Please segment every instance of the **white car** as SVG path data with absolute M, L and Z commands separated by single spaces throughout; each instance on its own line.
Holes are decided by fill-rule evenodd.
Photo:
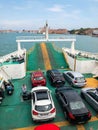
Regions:
M 32 106 L 31 112 L 33 121 L 45 121 L 54 119 L 56 115 L 56 109 L 54 105 L 54 104 L 50 91 L 47 87 L 43 86 L 40 86 L 32 88 L 31 93 L 31 106 L 32 104 L 31 108 Z
M 86 81 L 84 76 L 80 73 L 75 71 L 64 71 L 63 74 L 64 78 L 68 81 L 71 86 L 76 87 L 82 87 L 86 85 Z
M 81 96 L 94 108 L 98 113 L 98 88 L 83 88 L 81 91 Z

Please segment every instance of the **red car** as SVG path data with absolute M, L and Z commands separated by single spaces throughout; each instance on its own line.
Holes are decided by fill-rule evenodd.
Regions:
M 43 124 L 41 125 L 40 125 L 34 128 L 36 129 L 33 130 L 60 130 L 60 129 L 57 125 L 53 124 Z
M 34 71 L 36 72 L 32 72 L 31 77 L 32 86 L 35 87 L 41 85 L 42 86 L 46 86 L 46 77 L 45 79 L 44 75 L 42 71 Z

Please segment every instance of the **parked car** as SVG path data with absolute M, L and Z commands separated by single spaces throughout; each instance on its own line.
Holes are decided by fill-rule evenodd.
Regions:
M 35 121 L 45 121 L 54 119 L 56 115 L 56 108 L 55 108 L 53 100 L 51 94 L 50 90 L 46 87 L 44 86 L 45 87 L 41 86 L 36 87 L 32 88 L 31 93 L 31 101 L 32 109 L 31 111 L 32 115 L 32 119 Z
M 94 108 L 98 113 L 98 88 L 83 88 L 81 91 L 81 96 Z
M 5 96 L 4 95 L 4 89 L 3 91 L 2 87 L 0 87 L 0 104 L 1 104 Z
M 86 85 L 86 81 L 85 78 L 81 73 L 73 71 L 64 71 L 63 74 L 64 78 L 68 81 L 71 86 L 76 87 L 82 87 Z
M 46 79 L 42 71 L 36 71 L 31 73 L 31 78 L 32 86 L 35 87 L 41 85 L 42 86 L 46 86 Z
M 40 125 L 34 128 L 34 130 L 60 130 L 60 129 L 57 125 L 53 124 L 44 124 Z
M 47 76 L 51 84 L 52 85 L 56 87 L 61 86 L 63 86 L 65 84 L 65 80 L 62 73 L 60 72 L 58 71 L 60 70 L 49 70 L 45 73 L 47 73 Z
M 82 99 L 75 90 L 70 87 L 63 86 L 63 87 L 56 88 L 55 92 L 56 94 L 57 99 L 59 100 L 60 104 L 62 107 L 65 115 L 69 122 L 77 124 L 80 123 L 84 123 L 88 121 L 91 117 L 91 113 L 90 112 L 86 107 L 82 100 Z

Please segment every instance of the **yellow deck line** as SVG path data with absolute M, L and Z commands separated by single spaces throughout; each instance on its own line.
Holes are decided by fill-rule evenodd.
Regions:
M 77 129 L 78 130 L 85 130 L 84 126 L 82 125 L 76 125 Z
M 84 87 L 90 87 L 94 88 L 98 87 L 98 80 L 97 80 L 93 78 L 86 78 L 87 82 L 87 85 Z
M 71 124 L 67 121 L 61 121 L 63 122 L 59 122 L 53 123 L 60 127 L 65 126 L 67 126 Z M 29 127 L 22 128 L 14 129 L 15 130 L 35 130 L 33 129 L 37 126 L 31 126 Z M 98 120 L 97 116 L 93 116 L 88 122 L 91 122 L 98 121 Z M 80 125 L 76 125 L 77 129 L 78 130 L 85 130 L 84 126 L 81 124 Z
M 41 48 L 44 61 L 46 71 L 47 70 L 52 69 L 51 66 L 48 54 L 47 49 L 45 43 L 42 43 L 40 44 Z

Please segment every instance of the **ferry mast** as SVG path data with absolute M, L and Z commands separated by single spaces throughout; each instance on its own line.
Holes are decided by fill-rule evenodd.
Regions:
M 46 20 L 46 30 L 45 37 L 48 42 L 48 24 Z

